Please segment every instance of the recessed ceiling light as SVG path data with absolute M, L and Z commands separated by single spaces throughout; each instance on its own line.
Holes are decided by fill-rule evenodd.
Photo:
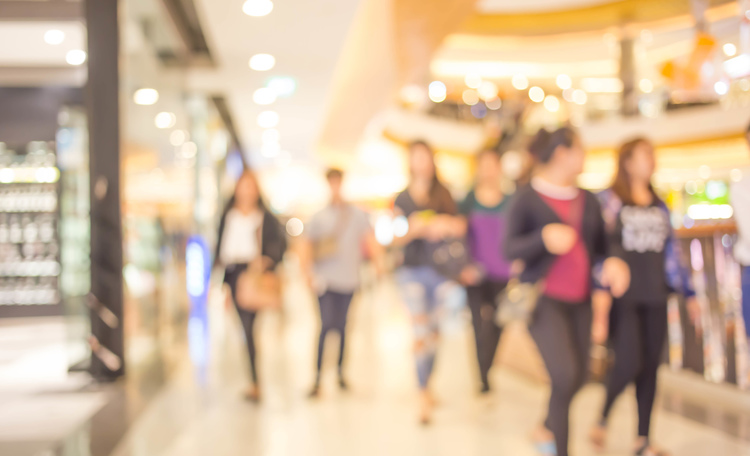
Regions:
M 275 143 L 279 141 L 280 139 L 280 134 L 278 130 L 273 128 L 271 128 L 263 131 L 262 136 L 262 141 L 265 143 Z
M 76 66 L 81 65 L 86 61 L 87 57 L 87 53 L 82 50 L 70 50 L 66 55 L 66 61 L 68 64 Z
M 271 111 L 264 111 L 259 114 L 257 120 L 257 124 L 262 128 L 273 128 L 277 126 L 279 122 L 279 116 L 277 112 Z
M 244 13 L 250 16 L 255 17 L 262 17 L 270 14 L 274 6 L 271 0 L 247 0 L 243 5 L 242 9 Z
M 161 112 L 155 116 L 155 125 L 161 129 L 165 129 L 173 127 L 176 123 L 176 117 L 174 113 L 168 112 Z
M 273 104 L 276 100 L 276 93 L 272 89 L 266 88 L 260 88 L 255 91 L 253 95 L 253 100 L 256 104 L 261 105 L 268 105 Z
M 288 97 L 294 94 L 297 85 L 295 79 L 291 77 L 287 76 L 283 76 L 279 77 L 273 77 L 267 82 L 266 87 L 274 91 L 277 97 Z
M 256 71 L 267 71 L 271 69 L 275 66 L 275 59 L 272 55 L 268 54 L 255 54 L 250 60 L 249 64 L 250 68 Z
M 47 31 L 44 35 L 44 39 L 47 44 L 54 45 L 58 45 L 62 44 L 65 38 L 65 34 L 62 30 L 52 29 Z
M 134 102 L 139 105 L 153 105 L 158 101 L 159 97 L 159 93 L 156 89 L 149 88 L 138 89 L 134 94 Z

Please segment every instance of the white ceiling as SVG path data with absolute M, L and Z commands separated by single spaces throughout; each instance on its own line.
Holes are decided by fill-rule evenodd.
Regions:
M 296 158 L 310 157 L 322 124 L 331 80 L 360 0 L 275 0 L 272 14 L 259 18 L 246 16 L 241 12 L 242 0 L 195 0 L 208 42 L 217 64 L 217 69 L 193 69 L 188 77 L 191 88 L 226 95 L 241 139 L 257 155 L 262 131 L 256 124 L 257 115 L 264 110 L 275 110 L 280 116 L 279 130 L 281 148 Z M 297 91 L 291 98 L 277 100 L 271 107 L 257 106 L 252 101 L 253 92 L 264 85 L 271 76 L 291 76 L 297 80 Z M 269 71 L 257 73 L 248 67 L 250 57 L 258 53 L 267 53 L 276 57 L 276 67 Z
M 549 11 L 557 11 L 582 8 L 608 3 L 613 3 L 613 0 L 525 0 L 521 1 L 515 0 L 480 0 L 478 10 L 483 13 L 517 13 Z
M 50 67 L 67 67 L 66 55 L 69 50 L 86 49 L 85 36 L 85 29 L 80 22 L 0 22 L 0 45 L 0 67 L 38 67 L 43 66 Z M 47 31 L 54 29 L 65 32 L 65 40 L 60 45 L 50 45 L 45 42 L 44 36 Z

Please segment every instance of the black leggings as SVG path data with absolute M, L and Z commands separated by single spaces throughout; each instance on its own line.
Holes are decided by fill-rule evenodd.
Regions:
M 494 316 L 497 308 L 497 298 L 507 285 L 505 281 L 485 280 L 478 285 L 467 287 L 468 302 L 471 312 L 476 346 L 476 350 L 481 380 L 484 387 L 489 388 L 488 375 L 493 363 L 498 345 L 502 332 L 502 328 L 496 325 Z
M 650 423 L 657 383 L 657 372 L 662 359 L 667 332 L 667 310 L 665 305 L 656 305 L 625 303 L 616 301 L 613 308 L 613 317 L 612 340 L 615 357 L 614 365 L 607 382 L 607 396 L 602 415 L 605 424 L 612 406 L 617 398 L 631 381 L 635 381 L 639 420 L 639 436 L 649 438 Z
M 340 293 L 328 291 L 319 297 L 319 301 L 321 321 L 321 332 L 319 337 L 316 384 L 320 379 L 320 375 L 322 367 L 324 344 L 326 336 L 329 331 L 333 330 L 338 332 L 340 336 L 340 349 L 338 361 L 338 366 L 339 376 L 342 375 L 342 367 L 344 355 L 347 316 L 353 293 Z
M 258 313 L 242 309 L 237 303 L 236 295 L 237 289 L 237 282 L 240 276 L 247 268 L 248 264 L 233 264 L 226 267 L 224 282 L 229 285 L 231 292 L 233 301 L 241 322 L 245 336 L 249 357 L 251 376 L 253 382 L 258 385 L 258 378 L 256 364 L 256 348 L 254 338 L 254 322 Z
M 592 318 L 592 308 L 590 302 L 575 304 L 564 303 L 547 297 L 541 297 L 538 303 L 529 330 L 538 347 L 550 376 L 551 390 L 548 413 L 545 425 L 554 435 L 558 456 L 568 456 L 569 418 L 569 410 L 573 398 L 587 380 Z

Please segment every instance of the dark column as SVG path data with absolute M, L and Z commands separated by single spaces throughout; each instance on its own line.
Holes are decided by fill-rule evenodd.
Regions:
M 635 40 L 630 37 L 626 36 L 621 39 L 620 44 L 621 53 L 620 60 L 620 78 L 623 84 L 622 107 L 622 114 L 625 116 L 633 116 L 638 114 L 638 93 L 636 89 L 636 77 L 635 46 Z
M 88 39 L 88 67 L 87 106 L 89 126 L 91 205 L 91 260 L 92 354 L 91 374 L 101 380 L 113 379 L 124 374 L 123 305 L 123 283 L 122 268 L 123 264 L 120 185 L 119 65 L 118 0 L 84 0 L 84 7 Z

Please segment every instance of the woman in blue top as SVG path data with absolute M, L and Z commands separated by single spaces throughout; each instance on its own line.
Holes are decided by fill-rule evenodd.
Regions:
M 488 376 L 494 360 L 502 328 L 495 324 L 494 316 L 497 304 L 497 297 L 506 288 L 510 275 L 510 263 L 504 258 L 501 249 L 505 231 L 508 196 L 504 195 L 501 186 L 502 171 L 500 153 L 494 150 L 484 150 L 477 156 L 477 178 L 475 187 L 469 193 L 459 207 L 460 212 L 467 220 L 467 238 L 473 263 L 465 268 L 461 276 L 461 282 L 467 287 L 468 301 L 472 316 L 480 376 L 483 394 L 490 391 Z
M 607 396 L 600 423 L 592 432 L 592 443 L 601 448 L 605 445 L 607 419 L 613 403 L 631 381 L 635 382 L 639 418 L 638 437 L 635 447 L 635 454 L 645 456 L 662 456 L 668 454 L 650 444 L 650 424 L 657 383 L 657 374 L 667 335 L 667 299 L 670 292 L 681 292 L 688 300 L 688 308 L 693 318 L 697 318 L 698 307 L 691 284 L 689 270 L 683 266 L 678 243 L 673 232 L 667 207 L 654 191 L 651 182 L 655 168 L 654 148 L 648 140 L 639 137 L 623 145 L 620 149 L 617 175 L 611 188 L 600 194 L 611 250 L 628 263 L 632 276 L 630 289 L 622 297 L 615 300 L 612 309 L 612 325 L 611 338 L 615 356 L 614 365 L 607 382 Z M 610 317 L 601 308 L 594 317 L 594 326 L 605 327 Z M 593 332 L 606 338 L 606 330 Z

